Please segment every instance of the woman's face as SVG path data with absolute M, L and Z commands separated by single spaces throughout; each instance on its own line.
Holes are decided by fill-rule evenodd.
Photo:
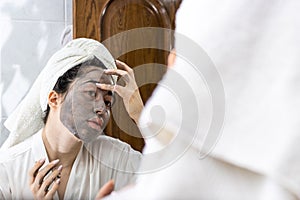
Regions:
M 77 137 L 86 143 L 90 142 L 95 139 L 102 133 L 107 124 L 109 120 L 110 114 L 110 108 L 113 102 L 113 96 L 112 92 L 108 91 L 101 90 L 97 88 L 96 83 L 114 84 L 113 83 L 112 77 L 103 73 L 103 69 L 98 67 L 89 66 L 79 70 L 83 70 L 83 73 L 78 73 L 80 74 L 71 85 L 66 95 L 61 108 L 60 119 L 64 126 L 72 133 Z

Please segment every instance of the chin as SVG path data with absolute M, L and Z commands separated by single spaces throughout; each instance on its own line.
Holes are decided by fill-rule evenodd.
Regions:
M 96 135 L 90 136 L 86 136 L 81 138 L 81 141 L 87 144 L 92 142 L 96 140 L 98 137 L 99 136 L 103 134 L 98 134 Z
M 85 128 L 82 130 L 78 133 L 77 133 L 76 137 L 82 141 L 82 142 L 86 143 L 90 143 L 96 140 L 99 136 L 104 135 L 103 129 L 100 131 L 95 131 L 94 129 L 90 128 Z

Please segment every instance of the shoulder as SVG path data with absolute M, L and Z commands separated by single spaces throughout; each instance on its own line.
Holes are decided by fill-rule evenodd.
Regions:
M 0 164 L 3 163 L 12 162 L 18 158 L 21 157 L 29 151 L 31 150 L 32 145 L 33 137 L 31 137 L 22 142 L 7 149 L 1 150 L 0 151 Z
M 28 154 L 31 144 L 30 140 L 26 140 L 26 141 L 20 143 L 14 146 L 4 150 L 1 150 L 0 153 L 0 199 L 12 199 L 12 190 L 14 186 L 20 183 L 24 183 L 24 176 L 26 177 L 27 173 L 23 172 L 27 172 L 27 168 L 26 163 L 24 160 Z M 14 179 L 18 179 L 18 182 L 15 182 Z

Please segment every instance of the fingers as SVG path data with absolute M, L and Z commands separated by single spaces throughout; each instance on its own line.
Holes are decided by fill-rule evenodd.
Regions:
M 54 170 L 44 181 L 41 186 L 38 192 L 37 191 L 37 196 L 45 196 L 46 200 L 48 195 L 49 199 L 52 199 L 53 196 L 56 190 L 57 190 L 60 183 L 60 178 L 57 177 L 59 177 L 62 170 L 62 165 L 61 165 L 57 168 L 59 169 Z M 51 185 L 51 189 L 50 187 Z
M 109 181 L 101 187 L 101 188 L 96 196 L 96 198 L 94 199 L 98 200 L 108 195 L 113 191 L 114 187 L 114 182 L 115 181 L 111 180 Z
M 36 199 L 53 199 L 53 195 L 57 190 L 60 183 L 60 177 L 62 170 L 62 165 L 61 165 L 56 169 L 54 171 L 54 167 L 58 164 L 59 160 L 55 160 L 46 165 L 45 167 L 41 168 L 44 164 L 45 163 L 45 159 L 40 159 L 42 160 L 37 161 L 33 167 L 29 172 L 29 181 L 31 190 L 33 194 Z
M 37 190 L 41 185 L 42 184 L 45 177 L 49 172 L 49 171 L 55 167 L 55 166 L 59 161 L 60 160 L 55 160 L 51 162 L 48 165 L 42 169 L 37 173 L 34 183 L 34 188 Z
M 132 68 L 131 68 L 125 63 L 121 61 L 117 60 L 116 59 L 116 64 L 118 68 L 124 70 L 128 72 L 132 72 L 133 71 Z
M 114 85 L 106 84 L 96 83 L 96 86 L 99 88 L 103 90 L 115 92 L 122 97 L 123 97 L 124 93 L 123 95 L 124 92 L 123 91 L 123 86 L 118 85 Z
M 59 177 L 62 170 L 62 165 L 61 165 L 55 170 L 45 179 L 44 180 L 41 186 L 41 188 L 45 191 L 43 192 L 48 192 L 49 190 L 50 185 Z
M 34 181 L 37 174 L 39 170 L 43 165 L 45 162 L 45 158 L 42 159 L 38 160 L 40 161 L 36 161 L 34 166 L 31 170 L 30 168 L 29 175 L 29 184 L 31 185 Z
M 118 69 L 106 69 L 104 72 L 106 73 L 104 74 L 111 75 L 124 76 L 128 73 L 126 71 Z
M 60 182 L 60 178 L 59 178 L 56 180 L 55 181 L 50 190 L 49 189 L 45 197 L 47 199 L 52 199 L 59 186 Z
M 100 83 L 96 83 L 96 86 L 101 89 L 104 90 L 109 91 L 113 91 L 114 93 L 115 89 L 115 86 L 117 85 L 104 84 Z
M 109 69 L 105 70 L 105 73 L 109 75 L 115 75 L 120 76 L 126 79 L 124 80 L 127 81 L 128 81 L 126 77 L 126 76 L 130 75 L 128 76 L 134 77 L 133 69 L 131 68 L 126 64 L 125 63 L 118 60 L 116 60 L 116 64 L 118 68 L 119 69 Z
M 58 164 L 59 160 L 55 160 L 49 163 L 49 164 L 42 168 L 43 164 L 45 164 L 45 159 L 40 159 L 42 160 L 37 161 L 33 167 L 29 172 L 29 176 L 30 188 L 35 198 L 39 199 L 43 199 L 51 190 L 50 194 L 55 192 L 56 191 L 58 187 L 56 185 L 60 183 L 60 180 L 55 180 L 59 177 L 62 170 L 62 165 L 61 165 L 55 170 L 52 169 Z M 52 199 L 53 196 L 49 196 L 49 199 Z M 51 173 L 49 171 L 53 170 Z

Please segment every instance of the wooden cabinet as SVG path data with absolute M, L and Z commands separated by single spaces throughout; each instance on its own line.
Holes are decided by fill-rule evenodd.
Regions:
M 151 95 L 156 85 L 155 82 L 144 84 L 146 78 L 150 78 L 157 81 L 161 79 L 167 69 L 161 66 L 166 66 L 167 62 L 167 57 L 174 43 L 173 35 L 168 32 L 164 32 L 150 35 L 143 27 L 158 27 L 167 29 L 175 29 L 175 17 L 176 11 L 179 7 L 181 0 L 73 0 L 73 33 L 74 38 L 86 37 L 95 39 L 104 43 L 115 58 L 125 62 L 134 69 L 139 69 L 137 74 L 135 70 L 135 77 L 138 85 L 141 85 L 140 90 L 144 104 Z M 106 129 L 106 134 L 120 139 L 128 143 L 135 149 L 141 151 L 144 145 L 144 141 L 141 136 L 136 126 L 126 112 L 121 100 L 118 97 L 112 111 L 113 115 Z M 127 36 L 128 30 L 134 30 L 140 40 L 130 40 Z M 152 43 L 153 47 L 160 46 L 164 46 L 161 48 L 138 48 L 143 46 L 143 42 Z

